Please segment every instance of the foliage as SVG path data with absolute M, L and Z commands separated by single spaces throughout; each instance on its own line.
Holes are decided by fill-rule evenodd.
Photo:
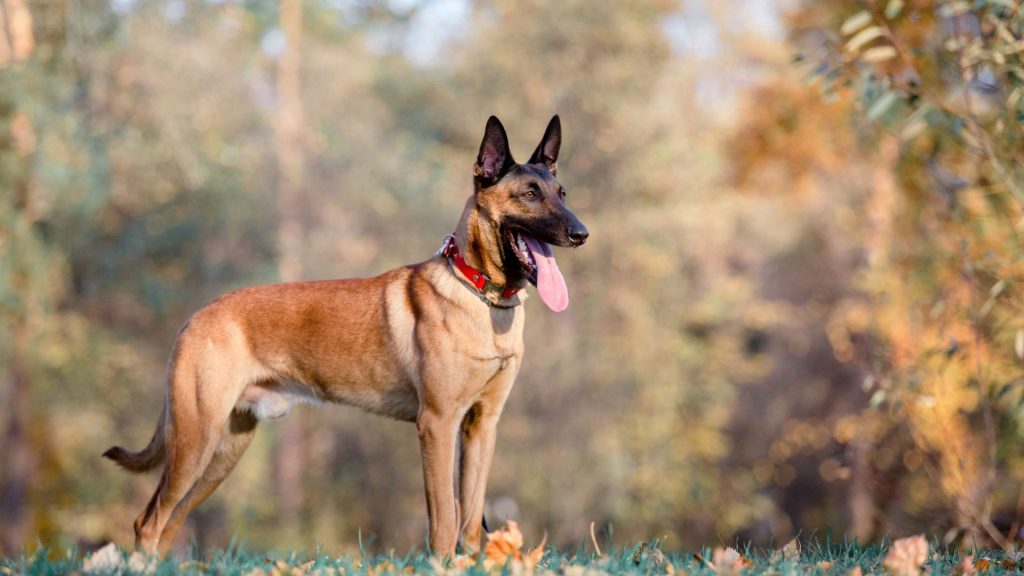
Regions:
M 845 20 L 809 56 L 817 67 L 810 75 L 827 92 L 853 102 L 863 145 L 879 150 L 878 162 L 892 173 L 877 178 L 866 207 L 870 212 L 862 264 L 856 281 L 859 297 L 840 307 L 833 316 L 836 354 L 842 354 L 851 334 L 872 339 L 870 391 L 875 405 L 887 407 L 888 415 L 864 414 L 851 441 L 879 442 L 885 429 L 871 423 L 885 420 L 908 429 L 911 441 L 902 457 L 912 471 L 919 467 L 955 509 L 954 527 L 1002 544 L 1014 538 L 1016 527 L 996 528 L 992 516 L 1014 510 L 1022 480 L 1019 446 L 1024 392 L 1020 378 L 1024 347 L 1024 324 L 1020 323 L 1024 175 L 1020 171 L 1023 80 L 1020 40 L 1024 17 L 1017 2 L 906 2 L 892 0 L 852 12 L 823 8 L 807 20 L 841 14 Z

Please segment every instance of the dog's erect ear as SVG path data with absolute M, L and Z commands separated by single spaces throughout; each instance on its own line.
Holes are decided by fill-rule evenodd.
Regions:
M 505 129 L 497 117 L 491 115 L 488 120 L 476 163 L 474 167 L 474 174 L 484 186 L 490 185 L 498 181 L 514 163 L 509 148 L 508 138 Z
M 556 115 L 552 117 L 538 146 L 532 155 L 528 163 L 533 164 L 545 164 L 554 175 L 556 172 L 556 165 L 561 142 L 561 126 L 559 116 Z

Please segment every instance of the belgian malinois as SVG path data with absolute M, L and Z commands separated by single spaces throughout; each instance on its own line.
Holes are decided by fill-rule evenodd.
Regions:
M 503 125 L 493 115 L 488 121 L 473 171 L 474 189 L 455 230 L 431 259 L 370 278 L 291 283 L 244 288 L 224 295 L 195 313 L 180 331 L 169 361 L 165 404 L 154 435 L 147 447 L 135 454 L 117 446 L 103 454 L 130 471 L 141 472 L 165 463 L 158 488 L 134 525 L 137 548 L 164 554 L 189 513 L 218 487 L 246 449 L 260 420 L 284 417 L 295 403 L 323 401 L 353 405 L 374 413 L 416 423 L 421 446 L 431 548 L 437 554 L 454 554 L 458 540 L 468 552 L 480 549 L 487 478 L 495 445 L 496 425 L 520 367 L 523 351 L 524 287 L 534 283 L 543 302 L 557 312 L 568 306 L 568 293 L 550 246 L 575 247 L 585 243 L 589 231 L 565 205 L 566 191 L 555 178 L 562 133 L 558 116 L 553 117 L 534 153 L 525 165 L 514 162 Z

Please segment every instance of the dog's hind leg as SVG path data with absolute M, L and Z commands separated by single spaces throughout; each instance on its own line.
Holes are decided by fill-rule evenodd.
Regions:
M 233 469 L 253 438 L 258 421 L 249 411 L 232 411 L 232 413 L 212 458 L 201 476 L 185 497 L 175 508 L 161 535 L 160 548 L 166 548 L 171 544 L 190 512 L 210 496 Z
M 136 546 L 150 553 L 165 552 L 171 541 L 162 536 L 175 509 L 193 488 L 209 465 L 221 441 L 222 433 L 240 393 L 241 386 L 233 383 L 230 362 L 224 362 L 225 354 L 221 351 L 211 349 L 197 354 L 182 354 L 188 361 L 176 362 L 171 371 L 170 392 L 170 425 L 168 429 L 168 456 L 162 480 L 141 522 L 136 522 Z

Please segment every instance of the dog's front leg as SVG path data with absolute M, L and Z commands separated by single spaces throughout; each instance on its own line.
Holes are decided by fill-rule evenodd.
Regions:
M 495 448 L 497 425 L 505 403 L 516 377 L 519 362 L 513 361 L 490 383 L 485 393 L 466 415 L 461 424 L 462 458 L 460 464 L 460 487 L 459 494 L 462 515 L 460 531 L 462 535 L 462 545 L 466 551 L 471 553 L 479 551 L 481 543 L 486 488 Z
M 482 416 L 476 409 L 468 414 L 462 426 L 463 453 L 461 463 L 460 486 L 460 500 L 463 517 L 461 529 L 464 551 L 470 553 L 478 552 L 481 544 L 483 514 L 484 510 L 486 485 L 494 451 L 496 435 L 497 415 Z
M 455 456 L 460 414 L 437 410 L 425 407 L 420 412 L 417 419 L 417 425 L 420 441 L 429 523 L 429 540 L 432 551 L 436 554 L 454 556 L 458 537 L 457 512 L 453 480 L 454 476 Z

